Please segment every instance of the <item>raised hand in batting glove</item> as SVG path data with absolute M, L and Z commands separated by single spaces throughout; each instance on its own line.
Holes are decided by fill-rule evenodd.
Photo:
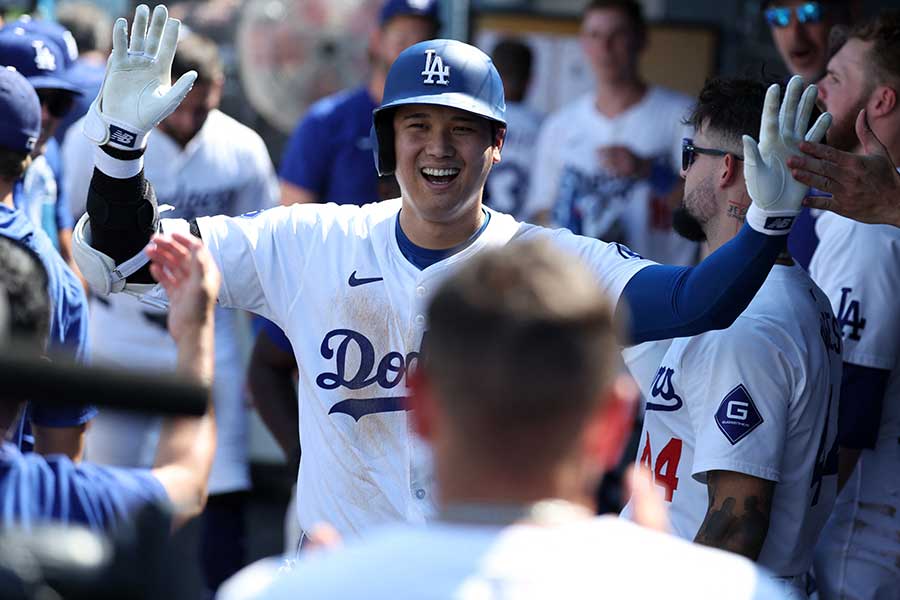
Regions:
M 808 191 L 808 186 L 794 179 L 787 164 L 788 158 L 799 153 L 799 143 L 803 141 L 819 142 L 831 124 L 831 115 L 824 112 L 807 132 L 807 127 L 817 96 L 817 86 L 810 85 L 801 93 L 803 82 L 802 77 L 794 76 L 789 82 L 779 111 L 780 87 L 776 84 L 770 86 L 765 97 L 760 133 L 759 145 L 751 136 L 743 135 L 744 161 L 744 176 L 752 203 L 747 213 L 746 222 L 756 230 L 769 235 L 787 235 L 802 206 L 802 202 Z
M 124 150 L 137 150 L 145 147 L 149 132 L 161 121 L 173 112 L 190 90 L 197 76 L 196 72 L 190 71 L 181 76 L 175 84 L 171 86 L 171 68 L 179 36 L 180 22 L 169 18 L 165 5 L 157 5 L 150 20 L 147 5 L 139 5 L 135 12 L 130 44 L 128 45 L 126 20 L 121 18 L 116 21 L 113 30 L 113 47 L 100 93 L 91 105 L 84 123 L 84 134 L 94 143 Z

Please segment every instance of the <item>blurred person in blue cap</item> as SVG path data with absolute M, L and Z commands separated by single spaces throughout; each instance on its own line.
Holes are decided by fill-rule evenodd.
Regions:
M 68 28 L 58 22 L 33 17 L 26 14 L 20 16 L 15 20 L 5 24 L 3 30 L 19 28 L 28 33 L 40 36 L 53 45 L 61 52 L 64 59 L 64 69 L 67 70 L 73 66 L 79 57 L 80 49 L 75 38 Z
M 81 94 L 80 88 L 66 77 L 67 53 L 49 35 L 32 32 L 37 21 L 15 21 L 0 31 L 0 65 L 13 67 L 26 77 L 37 93 L 41 108 L 41 132 L 32 154 L 33 162 L 14 191 L 15 205 L 24 211 L 35 224 L 43 228 L 68 264 L 74 266 L 71 250 L 72 220 L 67 198 L 62 189 L 63 174 L 59 146 L 53 136 L 62 120 L 72 108 L 75 98 Z
M 439 28 L 438 0 L 388 0 L 381 9 L 378 29 L 372 32 L 369 43 L 371 73 L 366 83 L 327 97 L 314 104 L 300 121 L 288 142 L 280 167 L 282 204 L 313 203 L 363 204 L 400 196 L 392 177 L 380 183 L 373 162 L 370 135 L 372 112 L 381 101 L 385 79 L 390 66 L 402 50 L 418 42 L 435 37 Z
M 33 167 L 34 153 L 40 139 L 42 108 L 38 96 L 30 82 L 13 68 L 0 68 L 0 235 L 23 243 L 39 256 L 47 273 L 52 312 L 50 317 L 48 350 L 52 353 L 63 352 L 82 359 L 87 337 L 87 303 L 81 283 L 55 250 L 49 237 L 14 204 L 15 190 L 29 169 Z M 97 412 L 91 407 L 74 407 L 70 409 L 49 409 L 33 405 L 11 439 L 26 450 L 35 442 L 35 450 L 44 453 L 61 453 L 76 459 L 81 453 L 85 425 Z M 35 439 L 31 438 L 31 424 L 35 426 Z

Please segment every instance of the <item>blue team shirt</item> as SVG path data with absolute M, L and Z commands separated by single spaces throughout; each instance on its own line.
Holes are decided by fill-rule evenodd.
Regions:
M 364 204 L 378 201 L 378 179 L 375 167 L 370 131 L 372 126 L 372 113 L 376 105 L 365 86 L 343 91 L 315 102 L 297 126 L 288 142 L 280 166 L 279 175 L 281 179 L 316 194 L 321 203 L 334 202 L 340 204 Z
M 19 241 L 31 249 L 40 257 L 48 275 L 49 293 L 52 305 L 48 350 L 72 354 L 78 362 L 84 360 L 87 340 L 88 322 L 87 301 L 81 283 L 58 254 L 47 235 L 40 229 L 35 227 L 22 211 L 0 205 L 0 235 Z M 97 413 L 93 407 L 73 407 L 68 409 L 35 407 L 31 417 L 36 424 L 54 427 L 63 427 L 84 424 Z
M 45 457 L 34 454 L 23 454 L 12 444 L 3 441 L 0 451 L 0 521 L 5 529 L 14 526 L 29 527 L 49 521 L 85 525 L 97 531 L 107 530 L 127 520 L 139 509 L 150 503 L 168 503 L 168 496 L 162 484 L 146 469 L 130 469 L 95 465 L 88 463 L 75 464 L 65 456 L 55 455 Z
M 284 333 L 277 325 L 265 318 L 254 315 L 252 322 L 253 331 L 255 336 L 265 335 L 271 343 L 281 350 L 287 353 L 293 354 L 292 346 Z
M 47 143 L 44 155 L 55 177 L 57 184 L 57 198 L 54 215 L 57 229 L 73 229 L 74 223 L 69 200 L 63 185 L 64 178 L 63 167 L 63 163 L 60 144 L 54 139 L 50 139 Z
M 43 169 L 47 172 L 34 177 L 34 187 L 30 192 L 26 192 L 24 178 L 16 182 L 13 191 L 13 198 L 15 206 L 26 214 L 40 215 L 41 225 L 49 237 L 54 247 L 58 247 L 58 231 L 64 229 L 72 229 L 74 224 L 68 198 L 63 187 L 63 164 L 60 147 L 56 139 L 50 139 L 47 143 L 43 157 L 45 163 L 36 162 L 31 165 L 26 176 L 33 175 L 30 171 Z M 52 205 L 46 206 L 44 196 L 52 196 Z M 41 203 L 41 206 L 31 206 L 35 203 Z

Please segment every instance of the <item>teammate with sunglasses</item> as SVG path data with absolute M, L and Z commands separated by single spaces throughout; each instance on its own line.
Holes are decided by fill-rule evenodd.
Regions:
M 669 507 L 672 528 L 678 536 L 748 556 L 776 576 L 792 599 L 806 598 L 806 574 L 812 562 L 814 545 L 835 501 L 837 482 L 837 451 L 838 391 L 841 375 L 841 341 L 839 329 L 827 297 L 786 252 L 782 254 L 751 303 L 728 329 L 673 340 L 645 391 L 646 403 L 637 461 L 651 469 Z M 695 129 L 695 140 L 683 141 L 682 174 L 685 180 L 684 206 L 701 226 L 712 252 L 731 240 L 743 226 L 750 201 L 744 177 L 746 164 L 755 160 L 742 146 L 740 138 L 760 129 L 760 106 L 771 101 L 761 83 L 738 79 L 713 79 L 706 84 L 688 121 Z M 796 126 L 802 128 L 809 115 L 797 115 Z M 623 514 L 632 518 L 632 505 Z

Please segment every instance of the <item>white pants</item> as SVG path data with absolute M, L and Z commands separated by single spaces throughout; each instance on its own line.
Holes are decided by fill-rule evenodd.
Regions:
M 875 451 L 864 450 L 853 474 L 839 496 L 817 546 L 814 566 L 819 596 L 823 600 L 895 600 L 900 597 L 900 517 L 897 513 L 900 508 L 900 442 L 881 439 Z

